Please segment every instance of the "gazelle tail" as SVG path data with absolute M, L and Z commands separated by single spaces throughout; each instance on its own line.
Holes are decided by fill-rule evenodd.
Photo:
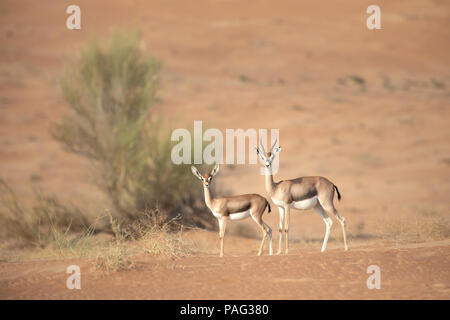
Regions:
M 341 198 L 341 194 L 340 194 L 338 189 L 336 185 L 334 185 L 334 187 L 337 193 L 338 199 L 340 202 Z

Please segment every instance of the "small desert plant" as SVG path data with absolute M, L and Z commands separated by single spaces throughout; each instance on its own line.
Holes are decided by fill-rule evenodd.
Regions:
M 124 270 L 130 269 L 135 265 L 132 258 L 132 254 L 125 241 L 117 241 L 110 242 L 106 247 L 102 249 L 101 253 L 97 255 L 96 259 L 94 261 L 94 265 L 95 269 L 107 272 L 108 273 Z
M 111 228 L 114 234 L 115 239 L 108 244 L 106 248 L 102 248 L 101 253 L 97 255 L 94 264 L 95 269 L 104 271 L 108 273 L 123 270 L 129 269 L 133 267 L 134 263 L 132 259 L 132 253 L 127 243 L 126 242 L 121 229 L 121 226 L 117 219 L 112 216 L 109 211 L 108 214 L 110 220 Z
M 75 232 L 85 232 L 89 225 L 87 217 L 76 207 L 72 205 L 69 206 L 61 204 L 55 197 L 43 195 L 37 192 L 30 208 L 26 207 L 22 205 L 12 189 L 4 180 L 0 179 L 0 227 L 3 237 L 10 237 L 20 241 L 24 245 L 30 245 L 42 247 L 53 243 L 60 247 L 67 246 L 68 238 Z
M 207 214 L 202 199 L 201 189 L 197 187 L 187 166 L 173 164 L 170 157 L 172 145 L 169 132 L 162 131 L 157 122 L 149 120 L 149 112 L 155 101 L 161 63 L 154 58 L 145 54 L 141 48 L 141 40 L 139 35 L 128 35 L 116 33 L 107 47 L 102 47 L 96 40 L 90 43 L 75 63 L 69 67 L 62 81 L 63 95 L 70 111 L 62 121 L 54 126 L 52 132 L 54 137 L 70 151 L 83 156 L 91 160 L 99 177 L 98 184 L 110 199 L 112 214 L 122 220 L 134 220 L 138 214 L 148 208 L 162 208 L 166 214 L 163 220 L 169 220 L 181 212 L 185 220 L 195 224 L 208 226 L 210 218 Z
M 189 255 L 190 250 L 181 237 L 183 231 L 174 232 L 172 225 L 177 223 L 178 217 L 162 223 L 161 216 L 156 209 L 151 211 L 146 211 L 137 216 L 137 218 L 127 224 L 123 225 L 114 217 L 108 212 L 110 222 L 115 238 L 111 243 L 98 254 L 94 262 L 94 267 L 98 270 L 102 270 L 109 273 L 124 270 L 131 269 L 135 264 L 133 258 L 134 254 L 141 252 L 156 255 L 161 255 L 173 258 Z
M 168 221 L 161 221 L 161 215 L 158 210 L 146 210 L 135 221 L 123 227 L 122 231 L 125 238 L 134 240 L 138 242 L 141 249 L 146 253 L 157 255 L 162 255 L 172 257 L 177 257 L 189 255 L 191 252 L 187 243 L 182 238 L 183 225 L 179 223 L 182 217 L 177 216 Z
M 52 228 L 53 240 L 50 245 L 58 250 L 60 256 L 65 257 L 74 257 L 78 258 L 87 257 L 96 245 L 93 236 L 95 231 L 93 226 L 85 227 L 82 231 L 75 234 L 70 230 L 70 225 L 63 231 L 57 228 Z

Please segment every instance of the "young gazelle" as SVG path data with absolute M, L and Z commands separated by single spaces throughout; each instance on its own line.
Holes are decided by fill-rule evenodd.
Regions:
M 271 212 L 270 204 L 265 198 L 257 194 L 246 194 L 237 196 L 223 197 L 212 197 L 209 187 L 212 180 L 219 170 L 219 165 L 216 165 L 210 174 L 206 174 L 202 175 L 194 166 L 191 166 L 192 173 L 199 178 L 203 184 L 205 201 L 207 206 L 218 220 L 220 229 L 219 233 L 220 247 L 220 257 L 222 257 L 224 252 L 224 237 L 227 221 L 228 220 L 241 220 L 251 216 L 254 221 L 258 224 L 262 231 L 263 235 L 258 254 L 260 256 L 262 252 L 267 235 L 269 239 L 269 254 L 273 255 L 272 242 L 272 229 L 261 219 L 267 206 L 268 208 L 268 212 Z
M 280 216 L 279 233 L 280 231 L 279 246 L 277 254 L 281 253 L 282 240 L 283 234 L 283 227 L 285 234 L 285 252 L 288 253 L 288 235 L 290 215 L 290 209 L 306 210 L 314 208 L 323 219 L 326 226 L 326 231 L 321 251 L 325 251 L 331 228 L 333 222 L 329 216 L 331 213 L 335 216 L 341 224 L 342 228 L 345 250 L 348 250 L 345 227 L 346 227 L 345 218 L 340 215 L 333 204 L 334 192 L 336 190 L 339 201 L 341 196 L 336 186 L 326 178 L 318 176 L 302 177 L 290 180 L 283 180 L 278 182 L 274 182 L 272 172 L 272 163 L 275 157 L 281 150 L 281 146 L 275 147 L 277 141 L 276 139 L 269 152 L 266 152 L 260 139 L 261 151 L 257 146 L 256 151 L 265 165 L 265 186 L 274 204 L 278 206 Z

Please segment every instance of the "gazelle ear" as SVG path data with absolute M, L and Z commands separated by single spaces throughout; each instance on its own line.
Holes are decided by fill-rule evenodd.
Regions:
M 219 169 L 219 165 L 217 164 L 216 164 L 213 170 L 212 170 L 210 175 L 213 177 L 218 173 Z
M 282 149 L 281 146 L 279 146 L 275 148 L 274 149 L 273 153 L 275 154 L 279 153 Z
M 191 166 L 191 170 L 193 174 L 199 178 L 201 181 L 202 179 L 201 175 L 200 173 L 195 166 Z

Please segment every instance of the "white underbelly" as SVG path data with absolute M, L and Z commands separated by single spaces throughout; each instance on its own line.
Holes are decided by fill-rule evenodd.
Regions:
M 229 215 L 229 219 L 232 220 L 241 220 L 246 218 L 250 216 L 251 212 L 251 210 L 247 210 L 247 211 L 237 213 L 233 213 Z
M 276 206 L 283 207 L 285 206 L 284 202 L 276 200 L 272 198 L 272 201 Z
M 298 201 L 295 201 L 290 204 L 290 207 L 293 208 L 301 210 L 306 210 L 311 209 L 315 207 L 317 203 L 317 196 L 315 196 L 311 198 Z M 285 205 L 285 203 L 284 202 L 272 199 L 272 200 L 276 206 L 284 207 Z
M 251 210 L 249 210 L 245 211 L 236 213 L 229 214 L 228 219 L 233 220 L 241 220 L 246 218 L 250 216 L 251 214 Z M 218 219 L 222 219 L 222 215 L 216 212 L 212 211 L 213 215 Z
M 317 196 L 314 196 L 314 197 L 307 199 L 299 201 L 296 201 L 291 203 L 291 207 L 296 209 L 303 210 L 311 209 L 315 207 L 317 203 Z

